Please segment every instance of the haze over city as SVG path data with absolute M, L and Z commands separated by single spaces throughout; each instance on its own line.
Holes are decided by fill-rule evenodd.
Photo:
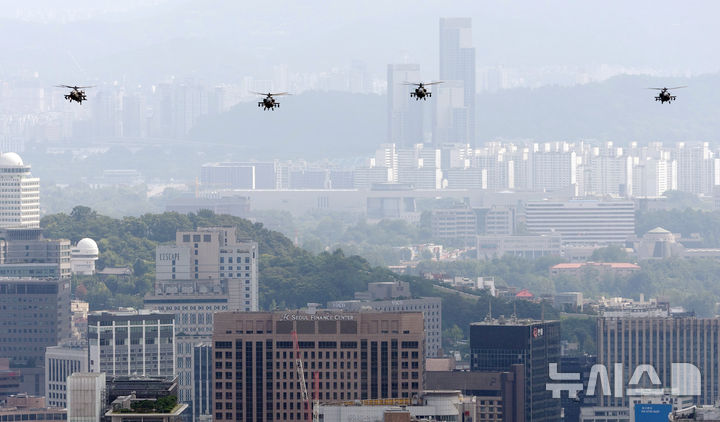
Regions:
M 717 53 L 719 3 L 707 1 L 459 1 L 273 2 L 171 0 L 89 1 L 7 0 L 0 9 L 0 243 L 0 420 L 135 421 L 400 421 L 575 422 L 720 421 L 720 149 L 720 57 Z

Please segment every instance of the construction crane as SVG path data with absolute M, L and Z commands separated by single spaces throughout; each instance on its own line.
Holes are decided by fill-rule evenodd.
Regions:
M 305 412 L 307 421 L 310 422 L 310 416 L 311 406 L 307 389 L 307 386 L 304 373 L 304 366 L 302 361 L 300 357 L 300 351 L 298 339 L 296 331 L 292 331 L 292 336 L 294 344 L 296 369 L 298 373 L 298 377 L 300 385 L 301 390 L 302 398 L 305 403 L 306 407 Z M 317 416 L 318 419 L 316 419 L 315 410 L 312 410 L 313 416 L 313 421 L 319 421 L 319 413 Z

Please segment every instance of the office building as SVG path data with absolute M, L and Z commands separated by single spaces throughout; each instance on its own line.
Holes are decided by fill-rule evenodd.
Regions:
M 258 255 L 257 243 L 250 241 L 242 242 L 237 240 L 236 229 L 232 227 L 209 227 L 191 231 L 177 231 L 175 245 L 159 245 L 156 252 L 156 275 L 155 292 L 146 299 L 146 304 L 153 303 L 148 301 L 173 298 L 184 295 L 203 295 L 217 293 L 226 295 L 229 310 L 257 311 L 258 307 L 257 259 Z M 196 318 L 197 324 L 205 325 Z M 181 319 L 182 324 L 189 324 Z
M 471 18 L 441 18 L 439 24 L 439 79 L 446 82 L 436 87 L 433 94 L 433 98 L 436 102 L 436 111 L 433 129 L 433 144 L 437 146 L 447 143 L 475 144 L 476 81 L 475 72 L 475 50 L 472 44 L 472 27 Z
M 75 247 L 71 249 L 71 270 L 73 274 L 86 275 L 91 275 L 95 274 L 95 261 L 97 261 L 99 257 L 99 250 L 95 241 L 89 238 L 82 238 Z
M 470 241 L 477 235 L 477 216 L 474 210 L 470 208 L 462 207 L 464 208 L 436 209 L 432 210 L 431 217 L 431 227 L 433 239 L 445 240 L 446 241 L 465 242 Z
M 46 407 L 44 397 L 33 396 L 26 394 L 19 394 L 8 397 L 6 404 L 0 407 L 0 420 L 5 421 L 24 421 L 47 422 L 62 420 L 67 420 L 67 413 L 65 409 L 56 407 Z
M 558 363 L 560 358 L 560 325 L 558 321 L 544 321 L 524 320 L 513 319 L 491 319 L 481 322 L 471 323 L 470 334 L 471 371 L 511 371 L 513 365 L 519 364 L 524 365 L 525 393 L 525 421 L 531 422 L 550 421 L 559 421 L 561 414 L 560 401 L 552 398 L 550 391 L 545 388 L 549 380 L 549 363 Z
M 401 147 L 409 147 L 415 144 L 423 142 L 423 108 L 418 106 L 415 99 L 410 96 L 410 90 L 415 88 L 403 84 L 407 82 L 415 83 L 422 82 L 419 64 L 389 64 L 387 69 L 388 103 L 388 142 L 393 143 Z
M 70 294 L 70 280 L 44 279 L 23 279 L 3 278 L 0 282 L 0 351 L 0 358 L 8 358 L 12 369 L 18 369 L 24 377 L 20 390 L 39 395 L 44 395 L 44 363 L 46 347 L 54 346 L 71 337 Z
M 175 318 L 174 314 L 129 309 L 113 312 L 92 312 L 88 317 L 89 368 L 91 372 L 103 372 L 112 377 L 124 375 L 159 376 L 175 376 Z
M 389 398 L 411 398 L 419 394 L 422 388 L 424 332 L 421 313 L 402 313 L 368 312 L 352 313 L 319 311 L 255 312 L 251 313 L 231 312 L 216 314 L 213 337 L 214 365 L 214 420 L 259 421 L 302 420 L 308 416 L 297 377 L 296 358 L 303 362 L 308 391 L 313 391 L 312 383 L 316 382 L 321 402 Z M 296 357 L 291 334 L 296 331 L 301 354 Z
M 67 397 L 68 391 L 67 384 L 67 380 L 70 375 L 80 372 L 88 372 L 88 353 L 87 342 L 81 341 L 65 341 L 59 345 L 47 348 L 45 354 L 45 396 L 48 405 L 63 408 L 67 407 Z
M 382 282 L 368 283 L 368 292 L 355 292 L 355 300 L 335 301 L 328 302 L 327 307 L 331 309 L 337 309 L 349 312 L 358 312 L 364 309 L 371 308 L 376 311 L 389 312 L 423 312 L 424 326 L 426 335 L 425 342 L 425 354 L 428 358 L 437 356 L 442 347 L 442 300 L 438 297 L 431 297 L 413 298 L 410 292 L 409 283 L 401 281 L 395 282 Z
M 588 244 L 595 245 L 624 244 L 635 232 L 635 214 L 634 203 L 629 201 L 570 200 L 566 202 L 532 201 L 525 202 L 525 223 L 528 231 L 539 234 L 560 234 L 563 244 Z
M 684 314 L 680 316 L 659 316 L 645 312 L 641 313 L 630 308 L 610 314 L 606 312 L 597 322 L 598 363 L 607 365 L 608 368 L 613 368 L 615 364 L 622 364 L 626 382 L 639 364 L 651 364 L 658 376 L 661 385 L 652 384 L 645 379 L 641 380 L 642 385 L 623 384 L 630 388 L 645 388 L 660 389 L 673 387 L 672 370 L 672 363 L 690 363 L 699 369 L 699 379 L 690 377 L 698 382 L 699 386 L 688 385 L 674 380 L 677 386 L 687 387 L 699 394 L 695 398 L 696 404 L 709 405 L 714 404 L 720 392 L 718 381 L 720 377 L 716 340 L 720 335 L 720 318 L 698 318 Z M 627 397 L 618 398 L 603 394 L 602 404 L 606 406 L 625 406 L 629 403 Z M 614 381 L 614 372 L 610 371 L 609 375 L 611 386 Z
M 100 421 L 105 411 L 106 376 L 104 372 L 97 373 L 81 372 L 75 372 L 67 378 L 67 406 L 68 420 L 71 422 L 95 422 Z
M 0 230 L 0 273 L 0 277 L 67 278 L 71 277 L 71 253 L 69 240 L 63 239 L 54 240 L 44 238 L 40 228 L 26 228 L 22 229 L 10 229 Z
M 0 192 L 0 228 L 38 228 L 40 221 L 39 186 L 39 179 L 31 176 L 30 165 L 25 165 L 18 154 L 12 152 L 0 153 L 0 183 L 4 187 Z
M 207 387 L 209 381 L 205 372 L 197 370 L 195 347 L 199 344 L 210 342 L 213 330 L 213 314 L 224 311 L 246 311 L 257 310 L 258 304 L 258 267 L 258 251 L 256 242 L 240 242 L 236 240 L 236 232 L 234 228 L 201 228 L 196 231 L 176 233 L 176 245 L 159 245 L 156 254 L 156 276 L 155 291 L 144 298 L 145 308 L 175 314 L 177 367 L 180 400 L 190 405 L 189 412 L 197 415 L 199 410 L 205 415 L 211 415 L 207 405 L 203 405 L 203 397 L 210 394 Z

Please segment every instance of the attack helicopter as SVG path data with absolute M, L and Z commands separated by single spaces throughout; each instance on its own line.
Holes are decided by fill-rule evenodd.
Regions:
M 655 97 L 655 101 L 660 101 L 662 105 L 664 102 L 670 103 L 675 100 L 676 100 L 676 96 L 673 95 L 668 91 L 682 88 L 686 88 L 688 86 L 678 86 L 680 87 L 665 88 L 667 87 L 659 88 L 647 88 L 649 89 L 658 90 L 661 92 Z
M 254 94 L 258 95 L 265 96 L 262 100 L 258 102 L 258 107 L 263 107 L 265 111 L 269 109 L 274 111 L 275 108 L 280 106 L 280 103 L 275 100 L 274 96 L 288 95 L 292 95 L 286 92 L 276 93 L 263 93 L 250 91 Z
M 62 85 L 58 85 L 55 87 L 68 88 L 72 91 L 68 94 L 64 95 L 64 98 L 72 103 L 74 101 L 80 104 L 87 99 L 84 89 L 92 88 L 95 86 L 76 86 Z
M 406 82 L 403 84 L 407 85 L 416 86 L 415 90 L 409 95 L 417 100 L 416 101 L 421 99 L 426 100 L 427 98 L 432 96 L 432 92 L 428 91 L 426 87 L 432 85 L 443 83 L 442 81 L 438 81 L 434 82 L 426 83 L 419 82 L 421 83 L 414 83 Z

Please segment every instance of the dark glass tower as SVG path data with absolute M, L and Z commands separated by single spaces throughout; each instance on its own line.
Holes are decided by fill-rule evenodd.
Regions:
M 505 320 L 500 319 L 473 323 L 470 327 L 471 371 L 509 371 L 514 363 L 525 365 L 525 418 L 526 422 L 557 421 L 561 419 L 561 404 L 559 399 L 553 399 L 545 384 L 551 382 L 549 376 L 549 363 L 560 363 L 560 326 L 558 321 L 549 321 L 519 320 L 515 319 Z

